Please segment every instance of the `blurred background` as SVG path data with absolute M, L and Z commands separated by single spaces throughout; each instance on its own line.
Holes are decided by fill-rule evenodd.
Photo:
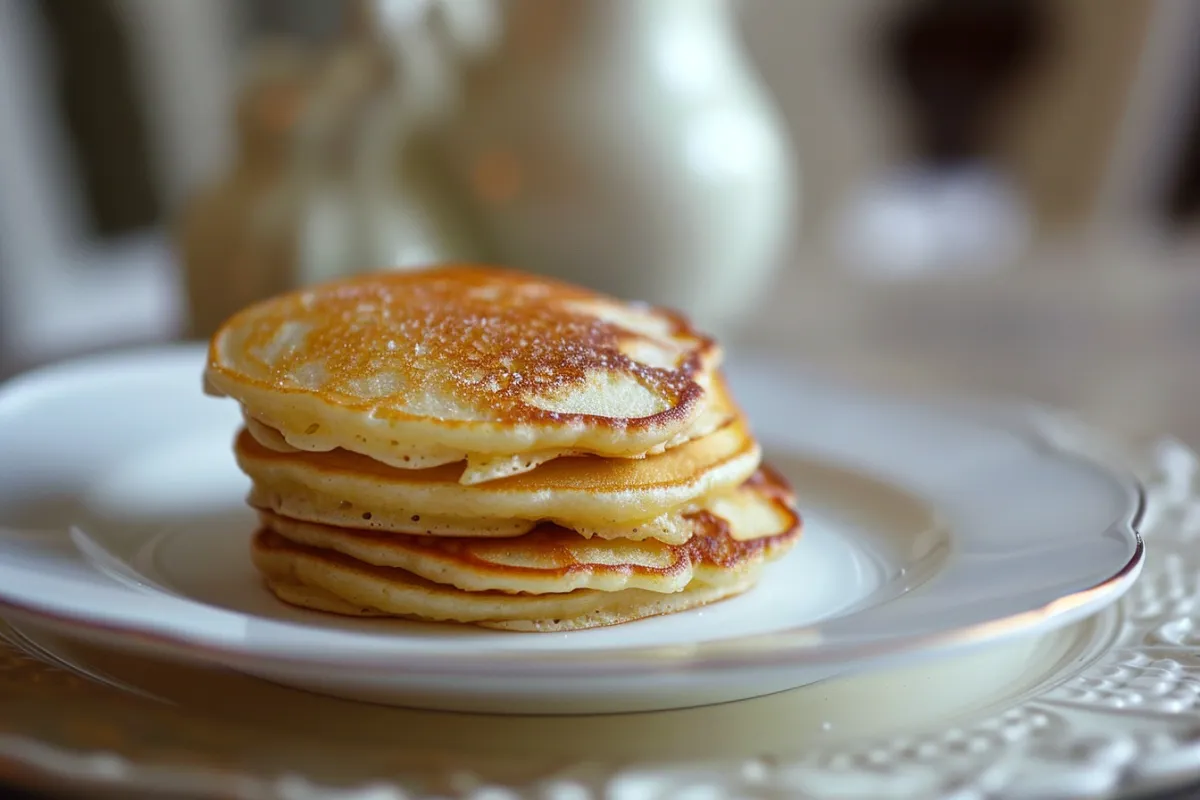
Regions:
M 738 348 L 772 350 L 801 366 L 889 390 L 999 393 L 1059 405 L 1123 434 L 1174 434 L 1200 445 L 1200 235 L 1200 2 L 1174 0 L 560 0 L 0 0 L 0 376 L 73 355 L 121 346 L 205 337 L 229 312 L 276 291 L 341 275 L 463 258 L 504 263 L 685 309 Z

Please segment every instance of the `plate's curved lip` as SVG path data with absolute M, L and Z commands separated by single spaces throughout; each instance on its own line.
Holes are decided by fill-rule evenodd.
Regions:
M 1036 445 L 1104 472 L 1128 491 L 1132 502 L 1125 517 L 1106 529 L 1132 537 L 1134 548 L 1130 559 L 1111 576 L 1091 586 L 1057 598 L 1038 607 L 974 624 L 865 642 L 823 643 L 816 629 L 820 623 L 787 630 L 684 645 L 638 646 L 611 648 L 598 651 L 510 651 L 474 655 L 463 653 L 345 653 L 270 651 L 215 642 L 206 637 L 147 630 L 139 625 L 89 619 L 84 615 L 50 611 L 30 603 L 0 596 L 0 612 L 36 619 L 53 626 L 100 635 L 165 654 L 208 662 L 276 667 L 344 666 L 399 675 L 474 674 L 535 676 L 542 674 L 563 677 L 563 667 L 570 667 L 572 677 L 593 677 L 640 673 L 719 671 L 777 667 L 849 666 L 920 652 L 926 654 L 1001 640 L 1036 628 L 1046 630 L 1074 622 L 1122 596 L 1139 574 L 1145 558 L 1145 546 L 1139 529 L 1146 513 L 1147 497 L 1143 484 L 1132 475 L 1081 449 L 1071 449 L 1036 430 L 1009 430 Z M 191 358 L 204 348 L 191 344 L 142 348 L 67 361 L 30 371 L 0 384 L 0 395 L 15 385 L 107 361 L 160 356 Z M 1025 407 L 1028 420 L 1036 407 Z

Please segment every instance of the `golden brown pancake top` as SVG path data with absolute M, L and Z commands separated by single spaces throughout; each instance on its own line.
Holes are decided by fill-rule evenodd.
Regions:
M 615 420 L 622 425 L 657 424 L 689 414 L 704 393 L 696 378 L 715 349 L 713 342 L 694 331 L 679 316 L 653 310 L 664 336 L 686 344 L 675 366 L 653 366 L 631 357 L 629 342 L 645 335 L 590 312 L 589 303 L 619 304 L 615 300 L 572 286 L 506 269 L 458 264 L 427 271 L 380 273 L 293 292 L 249 308 L 230 319 L 214 339 L 210 355 L 210 371 L 231 371 L 219 342 L 230 333 L 239 337 L 237 377 L 277 391 L 316 391 L 344 407 L 370 410 L 376 417 L 408 417 L 411 398 L 430 395 L 452 398 L 461 407 L 485 410 L 490 418 L 510 421 L 597 422 L 597 416 L 546 410 L 528 403 L 530 396 L 551 396 L 569 390 L 599 372 L 629 376 L 663 400 L 663 411 L 633 420 Z M 304 328 L 301 346 L 280 346 L 281 330 Z

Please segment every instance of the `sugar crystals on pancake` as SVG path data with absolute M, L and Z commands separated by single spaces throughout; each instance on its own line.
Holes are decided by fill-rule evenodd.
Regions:
M 250 307 L 224 323 L 212 338 L 206 375 L 208 390 L 233 397 L 260 426 L 273 429 L 286 444 L 303 451 L 351 450 L 402 470 L 468 461 L 467 476 L 512 474 L 561 454 L 589 453 L 609 457 L 639 457 L 715 425 L 704 413 L 710 397 L 703 383 L 720 362 L 720 349 L 679 316 L 660 309 L 636 307 L 575 287 L 508 270 L 471 266 L 447 266 L 436 270 L 382 273 L 293 292 Z

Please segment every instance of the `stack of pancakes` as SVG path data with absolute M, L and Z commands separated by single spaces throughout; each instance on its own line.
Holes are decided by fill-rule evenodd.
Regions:
M 792 548 L 801 532 L 790 487 L 761 462 L 760 450 L 723 382 L 719 346 L 664 310 L 625 303 L 564 284 L 495 267 L 450 266 L 414 272 L 376 274 L 293 292 L 252 306 L 228 320 L 213 337 L 205 376 L 207 391 L 239 401 L 245 423 L 234 444 L 237 463 L 253 482 L 248 500 L 261 518 L 252 546 L 253 561 L 276 596 L 294 605 L 337 613 L 467 623 L 510 630 L 545 631 L 596 627 L 687 609 L 744 592 L 755 583 L 764 564 Z

